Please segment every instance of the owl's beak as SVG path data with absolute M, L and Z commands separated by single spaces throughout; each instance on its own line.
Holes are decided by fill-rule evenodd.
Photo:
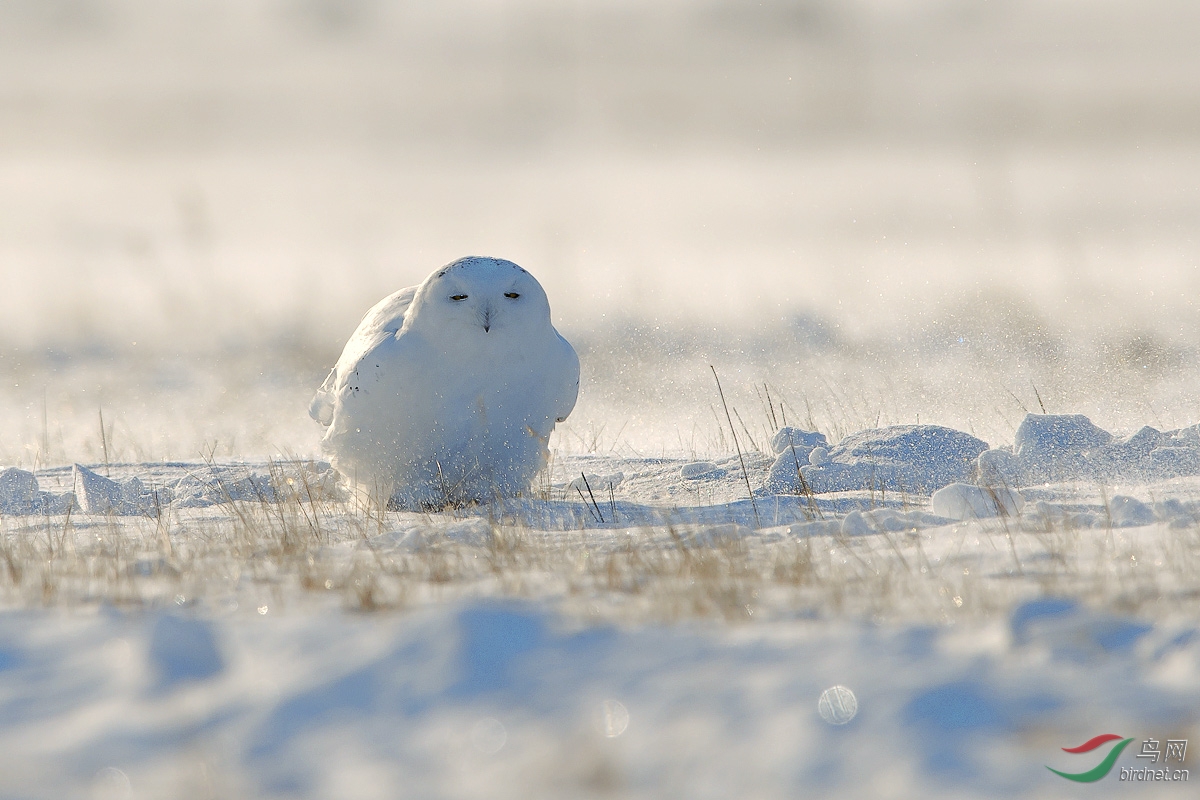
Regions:
M 482 310 L 482 325 L 485 332 L 486 333 L 490 331 L 490 326 L 492 310 L 491 304 L 487 303 Z

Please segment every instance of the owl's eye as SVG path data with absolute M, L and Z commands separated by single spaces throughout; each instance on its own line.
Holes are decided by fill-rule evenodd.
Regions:
M 459 294 L 455 295 L 452 295 L 450 299 L 454 301 L 461 301 L 467 299 L 468 295 L 464 294 Z
M 509 292 L 504 294 L 505 297 L 512 299 L 516 299 L 520 297 L 520 294 L 516 292 Z

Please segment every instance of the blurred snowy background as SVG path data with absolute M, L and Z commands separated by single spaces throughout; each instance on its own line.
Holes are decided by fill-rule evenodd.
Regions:
M 739 476 L 709 364 L 716 368 L 752 451 L 786 421 L 829 437 L 896 423 L 941 423 L 1004 446 L 1028 412 L 1080 413 L 1116 436 L 1200 423 L 1200 4 L 1188 0 L 443 0 L 0 0 L 0 464 L 39 471 L 4 473 L 9 504 L 0 523 L 0 797 L 44 798 L 739 796 L 1062 797 L 1067 784 L 1046 770 L 1090 767 L 1061 749 L 1102 733 L 1195 741 L 1199 735 L 1198 479 L 1082 471 L 1066 484 L 1028 486 L 1023 517 L 949 523 L 903 492 L 821 494 L 816 521 L 795 495 L 759 493 L 766 526 L 742 489 L 762 485 L 772 458 L 750 452 Z M 366 308 L 465 253 L 510 257 L 538 276 L 584 365 L 580 405 L 551 441 L 560 456 L 540 526 L 498 527 L 490 509 L 369 517 L 334 501 L 265 500 L 280 455 L 314 456 L 319 438 L 306 404 Z M 845 726 L 819 716 L 819 698 L 833 686 L 851 687 L 862 708 Z M 1197 473 L 1195 428 L 1164 437 L 1179 476 Z M 609 477 L 609 504 L 573 505 L 574 472 Z M 36 490 L 86 501 L 74 515 L 30 514 Z M 1139 786 L 1139 797 L 1181 797 L 1178 786 Z M 314 465 L 282 462 L 308 491 Z M 1092 796 L 1123 795 L 1115 773 Z
M 351 0 L 0 0 L 0 463 L 36 465 L 100 459 L 103 446 L 114 460 L 315 453 L 318 433 L 304 413 L 309 395 L 368 305 L 464 253 L 506 256 L 529 268 L 548 290 L 557 324 L 584 355 L 585 384 L 577 412 L 556 440 L 561 449 L 654 452 L 719 450 L 710 362 L 751 428 L 767 426 L 753 387 L 768 382 L 794 413 L 833 435 L 889 422 L 940 422 L 1004 443 L 1027 409 L 1085 413 L 1109 430 L 1183 426 L 1200 420 L 1200 239 L 1200 48 L 1200 6 L 1187 0 L 1115 1 L 679 0 L 449 0 L 435 4 Z

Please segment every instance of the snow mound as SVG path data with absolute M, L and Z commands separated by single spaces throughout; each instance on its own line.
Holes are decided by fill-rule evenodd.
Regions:
M 59 495 L 41 491 L 36 474 L 11 467 L 0 470 L 0 514 L 19 516 L 34 514 L 62 514 L 77 503 L 72 492 Z
M 965 433 L 941 426 L 927 425 L 901 425 L 859 432 L 846 437 L 828 453 L 828 460 L 821 463 L 808 463 L 793 456 L 790 448 L 778 456 L 763 487 L 769 492 L 802 492 L 801 475 L 810 491 L 817 493 L 862 490 L 887 491 L 928 494 L 950 483 L 969 480 L 977 457 L 988 449 L 987 443 Z M 812 455 L 817 446 L 812 446 L 806 455 Z
M 7 468 L 0 471 L 0 513 L 15 515 L 29 514 L 34 511 L 38 497 L 38 482 L 34 474 L 15 468 Z
M 1029 414 L 1016 431 L 1013 446 L 985 451 L 976 461 L 976 478 L 980 484 L 995 486 L 1026 486 L 1043 483 L 1074 481 L 1108 481 L 1119 480 L 1149 482 L 1200 474 L 1200 426 L 1165 432 L 1147 426 L 1125 439 L 1119 439 L 1095 425 L 1084 415 L 1039 415 Z
M 1024 505 L 1024 500 L 1020 494 L 1014 490 L 1003 487 L 982 487 L 961 483 L 953 483 L 938 490 L 931 498 L 931 506 L 933 513 L 941 517 L 957 520 L 983 519 L 1001 516 L 1009 517 L 1018 515 Z

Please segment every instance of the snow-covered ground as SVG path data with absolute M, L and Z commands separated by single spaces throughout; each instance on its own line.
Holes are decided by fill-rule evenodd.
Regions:
M 3 635 L 3 790 L 6 797 L 328 797 L 827 796 L 1061 797 L 1079 790 L 1045 768 L 1082 773 L 1100 759 L 1062 753 L 1103 732 L 1142 739 L 1195 738 L 1200 644 L 1194 617 L 1170 611 L 1140 619 L 1109 615 L 1051 599 L 1024 605 L 1006 617 L 944 625 L 899 626 L 795 616 L 766 625 L 716 626 L 707 623 L 618 625 L 562 617 L 533 602 L 473 601 L 444 603 L 390 615 L 184 608 L 132 612 L 109 607 L 67 614 L 51 611 L 9 613 L 0 618 Z M 818 713 L 818 697 L 836 684 L 854 691 L 858 713 L 845 725 L 829 724 Z M 1189 796 L 1187 785 L 1125 786 L 1115 773 L 1086 791 L 1099 796 Z M 1119 765 L 1141 766 L 1131 747 Z
M 1063 753 L 1104 732 L 1135 739 L 1097 793 L 1122 793 L 1119 768 L 1142 767 L 1142 741 L 1195 739 L 1200 730 L 1200 442 L 1195 428 L 1114 438 L 1081 416 L 1029 415 L 1012 445 L 991 449 L 970 435 L 931 425 L 868 430 L 836 442 L 790 427 L 773 438 L 774 459 L 758 451 L 708 460 L 562 455 L 532 495 L 484 506 L 425 512 L 359 508 L 323 461 L 141 463 L 0 472 L 7 610 L 0 618 L 0 789 L 10 797 L 779 796 L 1062 796 L 1069 784 L 1048 769 L 1085 773 L 1100 757 Z M 1177 783 L 1137 790 L 1179 797 Z

